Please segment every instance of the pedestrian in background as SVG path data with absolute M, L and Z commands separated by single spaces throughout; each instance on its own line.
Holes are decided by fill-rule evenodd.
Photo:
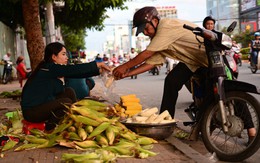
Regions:
M 24 62 L 24 58 L 23 56 L 19 56 L 16 61 L 17 66 L 16 67 L 18 80 L 20 84 L 20 87 L 23 87 L 23 80 L 27 79 L 30 75 L 31 74 L 31 70 L 29 70 L 27 69 L 25 64 Z
M 137 56 L 138 54 L 135 50 L 135 48 L 131 48 L 129 55 L 129 59 L 131 60 Z M 132 74 L 131 79 L 135 78 L 133 79 L 137 79 L 137 75 L 133 75 Z M 131 70 L 132 70 L 136 68 L 136 66 L 135 66 L 130 69 Z

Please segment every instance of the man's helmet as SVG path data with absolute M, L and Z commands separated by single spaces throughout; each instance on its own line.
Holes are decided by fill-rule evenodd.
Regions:
M 134 14 L 133 21 L 133 28 L 137 27 L 136 37 L 139 33 L 143 32 L 145 27 L 146 23 L 150 22 L 154 17 L 160 19 L 160 18 L 159 14 L 156 8 L 154 7 L 145 7 L 140 9 Z
M 260 32 L 255 32 L 254 34 L 255 38 L 256 36 L 260 36 Z
M 212 16 L 208 16 L 204 18 L 203 23 L 203 27 L 206 28 L 206 22 L 210 20 L 214 22 L 214 25 L 216 21 L 215 20 Z

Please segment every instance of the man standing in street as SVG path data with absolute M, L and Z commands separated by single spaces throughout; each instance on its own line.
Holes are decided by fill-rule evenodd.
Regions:
M 130 60 L 131 60 L 136 57 L 138 53 L 136 52 L 134 48 L 131 48 L 131 50 L 129 54 L 129 56 Z M 137 75 L 132 75 L 131 78 L 132 80 L 133 78 L 137 79 Z M 136 68 L 136 66 L 132 68 L 132 69 Z
M 4 66 L 3 72 L 2 79 L 4 79 L 4 77 L 8 71 L 10 71 L 7 63 L 10 62 L 11 58 L 11 53 L 8 52 L 3 56 Z

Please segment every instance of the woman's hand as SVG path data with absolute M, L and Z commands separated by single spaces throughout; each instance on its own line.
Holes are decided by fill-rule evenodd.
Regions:
M 100 68 L 100 72 L 101 74 L 104 70 L 105 71 L 111 72 L 113 70 L 103 62 L 98 62 L 96 63 L 98 68 Z

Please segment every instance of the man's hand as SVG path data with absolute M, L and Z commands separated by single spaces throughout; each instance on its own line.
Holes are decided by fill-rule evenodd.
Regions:
M 118 79 L 116 80 L 124 78 L 126 76 L 124 75 L 127 71 L 128 69 L 125 65 L 121 65 L 117 67 L 113 70 L 113 74 L 115 78 L 116 79 Z

